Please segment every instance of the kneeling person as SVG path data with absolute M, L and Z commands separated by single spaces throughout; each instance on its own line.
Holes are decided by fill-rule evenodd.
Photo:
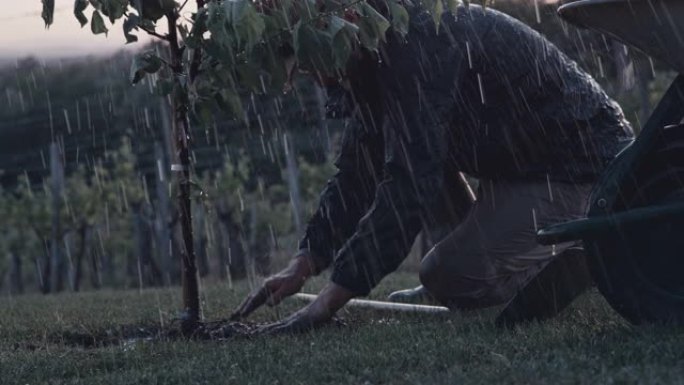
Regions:
M 312 304 L 267 329 L 271 331 L 298 331 L 324 322 L 353 297 L 366 295 L 401 264 L 421 229 L 437 244 L 422 261 L 420 277 L 425 289 L 438 301 L 452 308 L 478 308 L 506 303 L 553 260 L 574 245 L 539 246 L 534 239 L 538 228 L 584 216 L 590 188 L 606 165 L 633 136 L 619 106 L 582 70 L 547 40 L 527 26 L 502 13 L 472 5 L 444 16 L 437 33 L 430 14 L 412 7 L 410 29 L 405 39 L 390 30 L 378 58 L 367 52 L 351 61 L 347 72 L 355 117 L 346 129 L 337 165 L 339 170 L 323 190 L 318 210 L 310 220 L 299 251 L 286 269 L 270 278 L 235 311 L 234 318 L 243 318 L 264 303 L 275 304 L 300 290 L 307 278 L 332 266 L 331 281 Z M 477 202 L 471 200 L 459 173 L 471 174 L 480 180 Z M 435 230 L 447 227 L 446 236 Z

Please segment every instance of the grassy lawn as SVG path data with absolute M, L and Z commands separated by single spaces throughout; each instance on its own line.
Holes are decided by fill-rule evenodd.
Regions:
M 342 311 L 348 327 L 329 328 L 305 335 L 240 339 L 222 342 L 180 341 L 138 341 L 88 348 L 71 343 L 74 335 L 117 333 L 122 325 L 157 326 L 172 319 L 180 301 L 180 291 L 176 288 L 142 291 L 111 291 L 43 297 L 36 295 L 0 299 L 0 383 L 5 384 L 191 384 L 298 384 L 302 383 L 397 384 L 431 383 L 446 384 L 535 383 L 684 383 L 684 329 L 664 327 L 632 327 L 623 322 L 596 293 L 590 293 L 552 322 L 531 325 L 512 331 L 497 331 L 492 322 L 497 310 L 441 316 L 400 315 L 362 310 Z M 249 289 L 244 282 L 232 289 L 218 285 L 204 288 L 205 317 L 211 320 L 225 317 Z M 385 280 L 373 295 L 382 299 L 389 291 L 416 283 L 414 276 L 401 272 Z M 294 309 L 302 303 L 290 299 L 278 309 L 262 309 L 253 317 L 257 321 L 269 321 Z M 325 281 L 317 280 L 306 289 L 311 293 Z

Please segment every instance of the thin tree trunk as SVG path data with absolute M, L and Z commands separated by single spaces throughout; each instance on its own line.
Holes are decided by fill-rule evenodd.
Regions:
M 142 274 L 145 286 L 157 286 L 161 281 L 162 277 L 151 255 L 152 251 L 150 246 L 151 230 L 149 223 L 144 216 L 145 205 L 134 209 L 134 223 L 133 223 L 136 241 L 136 258 L 134 258 L 138 267 L 133 270 L 141 270 L 136 274 Z
M 152 277 L 151 282 L 152 285 L 161 285 L 163 281 L 163 275 L 158 264 L 150 254 L 146 260 L 146 262 L 148 265 L 151 277 Z
M 137 278 L 136 280 L 139 284 L 139 288 L 142 289 L 145 285 L 145 278 L 147 275 L 145 271 L 145 253 L 150 251 L 145 251 L 145 243 L 147 236 L 144 232 L 144 226 L 140 207 L 134 207 L 132 211 L 133 231 L 135 245 L 134 250 L 134 257 L 129 259 L 128 264 L 128 273 Z
M 106 251 L 101 257 L 102 264 L 101 265 L 101 273 L 104 278 L 103 283 L 105 287 L 109 287 L 113 286 L 116 281 L 116 273 L 114 269 L 113 258 L 113 251 Z
M 189 122 L 187 100 L 175 93 L 173 100 L 175 150 L 176 162 L 172 167 L 178 191 L 176 201 L 180 224 L 180 248 L 182 293 L 184 313 L 182 327 L 184 333 L 192 333 L 198 325 L 200 317 L 199 284 L 198 280 L 192 228 L 192 218 L 190 192 L 190 176 L 191 168 L 189 144 L 190 138 Z M 170 21 L 170 34 L 172 41 L 172 55 L 173 67 L 176 71 L 175 76 L 177 83 L 184 75 L 182 71 L 182 53 L 177 45 L 176 28 L 176 21 L 174 17 Z
M 9 273 L 10 289 L 10 294 L 22 294 L 24 290 L 22 262 L 21 258 L 17 252 L 11 251 L 10 254 L 10 269 Z
M 223 210 L 219 209 L 218 212 L 219 225 L 221 230 L 221 234 L 223 249 L 221 253 L 221 258 L 224 270 L 227 268 L 226 275 L 230 275 L 230 280 L 244 278 L 247 273 L 247 265 L 246 261 L 248 249 L 247 243 L 243 241 L 240 232 L 240 228 L 239 224 L 234 223 L 230 210 Z M 226 257 L 224 253 L 227 253 L 227 259 Z
M 217 206 L 216 211 L 218 215 L 214 224 L 216 236 L 213 252 L 215 256 L 214 260 L 216 265 L 212 267 L 216 273 L 219 279 L 224 280 L 228 277 L 227 264 L 227 258 L 226 256 L 229 245 L 225 227 L 222 223 L 220 216 L 219 208 Z
M 89 247 L 90 251 L 90 266 L 91 284 L 94 289 L 98 289 L 101 287 L 102 283 L 101 275 L 98 260 L 98 254 L 95 249 Z
M 87 225 L 83 224 L 78 228 L 79 244 L 79 248 L 75 260 L 74 272 L 72 286 L 74 291 L 76 292 L 80 291 L 81 280 L 82 276 L 83 264 L 83 258 L 86 252 L 87 238 L 88 229 Z
M 616 84 L 617 88 L 617 93 L 622 94 L 629 91 L 635 87 L 636 80 L 634 64 L 629 55 L 629 51 L 625 45 L 617 41 L 611 41 L 611 48 L 615 62 L 617 83 Z
M 257 214 L 256 203 L 252 201 L 250 208 L 250 217 L 249 219 L 250 223 L 249 228 L 250 230 L 249 239 L 244 239 L 248 245 L 245 255 L 245 268 L 248 282 L 251 289 L 256 283 L 255 256 L 262 252 L 261 247 L 264 244 L 259 245 L 257 241 Z
M 164 145 L 157 142 L 155 145 L 155 155 L 157 162 L 158 174 L 156 179 L 156 192 L 157 196 L 156 209 L 156 239 L 157 249 L 163 277 L 163 283 L 167 286 L 171 284 L 171 262 L 172 260 L 170 247 L 171 239 L 171 233 L 169 229 L 169 211 L 170 203 L 168 191 L 168 176 L 167 171 L 170 167 L 169 162 L 164 150 Z M 164 132 L 169 130 L 165 122 L 161 127 Z M 168 109 L 162 109 L 162 113 L 168 111 Z
M 50 255 L 50 248 L 49 244 L 46 244 L 42 260 L 38 259 L 37 267 L 39 272 L 39 277 L 40 289 L 43 294 L 49 294 L 51 291 L 51 285 L 52 265 Z
M 51 269 L 54 275 L 54 291 L 58 292 L 63 290 L 64 282 L 65 265 L 60 251 L 61 235 L 60 212 L 63 190 L 63 166 L 59 148 L 57 143 L 53 142 L 50 147 L 51 182 L 52 196 L 51 208 L 52 222 L 50 248 L 50 262 L 52 265 Z
M 187 331 L 193 330 L 200 319 L 199 284 L 198 280 L 192 228 L 190 189 L 190 157 L 188 145 L 188 123 L 187 110 L 184 105 L 177 104 L 174 109 L 177 117 L 177 146 L 176 150 L 181 169 L 176 175 L 178 187 L 177 203 L 178 207 L 182 241 L 180 246 L 181 266 L 181 278 L 185 316 L 183 328 Z
M 203 224 L 205 220 L 205 214 L 204 209 L 201 203 L 197 203 L 194 205 L 195 219 L 195 249 L 197 254 L 198 268 L 200 277 L 206 277 L 208 273 L 208 259 L 206 249 L 206 232 Z
M 638 54 L 637 81 L 638 91 L 640 106 L 639 115 L 638 117 L 640 122 L 639 126 L 634 128 L 641 129 L 648 119 L 652 111 L 652 107 L 650 99 L 650 84 L 654 79 L 654 75 L 651 58 L 643 54 Z
M 294 223 L 297 234 L 302 234 L 303 231 L 301 215 L 302 211 L 301 197 L 299 185 L 299 174 L 295 157 L 294 146 L 288 134 L 283 134 L 283 144 L 285 152 L 287 168 L 287 176 Z

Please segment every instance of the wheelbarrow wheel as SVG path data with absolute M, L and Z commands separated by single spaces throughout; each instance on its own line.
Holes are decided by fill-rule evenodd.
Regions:
M 588 263 L 599 290 L 614 309 L 632 323 L 639 324 L 649 322 L 684 324 L 684 217 L 674 216 L 667 220 L 634 222 L 627 224 L 615 223 L 611 231 L 593 239 L 585 239 L 585 248 L 590 257 Z M 611 209 L 613 213 L 657 205 L 684 202 L 684 126 L 677 126 L 662 130 L 652 151 L 641 160 L 630 176 L 621 183 L 619 197 Z M 594 201 L 600 197 L 593 197 Z

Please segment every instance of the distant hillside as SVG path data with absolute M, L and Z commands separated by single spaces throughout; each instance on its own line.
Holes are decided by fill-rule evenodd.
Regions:
M 7 58 L 0 57 L 0 69 L 5 69 L 3 68 L 11 65 L 15 63 L 16 61 L 15 59 Z
M 130 54 L 122 52 L 108 58 L 90 58 L 78 60 L 65 60 L 43 63 L 33 59 L 24 59 L 0 70 L 0 117 L 0 180 L 3 185 L 13 184 L 17 175 L 28 173 L 36 182 L 46 176 L 49 169 L 47 154 L 50 143 L 55 139 L 65 147 L 65 159 L 68 170 L 82 163 L 90 165 L 106 151 L 115 147 L 123 135 L 132 136 L 141 171 L 147 175 L 155 172 L 154 141 L 163 141 L 162 129 L 165 121 L 159 111 L 163 100 L 152 93 L 148 83 L 133 87 L 127 81 L 131 58 Z M 257 98 L 247 103 L 252 121 L 249 128 L 218 114 L 215 126 L 208 129 L 196 125 L 193 149 L 199 170 L 221 166 L 225 152 L 245 151 L 256 159 L 264 159 L 273 164 L 272 173 L 280 173 L 276 158 L 282 151 L 281 137 L 284 132 L 290 132 L 294 138 L 297 151 L 319 159 L 329 146 L 329 133 L 322 131 L 322 94 L 314 89 L 310 82 L 299 82 L 299 91 L 275 99 Z

